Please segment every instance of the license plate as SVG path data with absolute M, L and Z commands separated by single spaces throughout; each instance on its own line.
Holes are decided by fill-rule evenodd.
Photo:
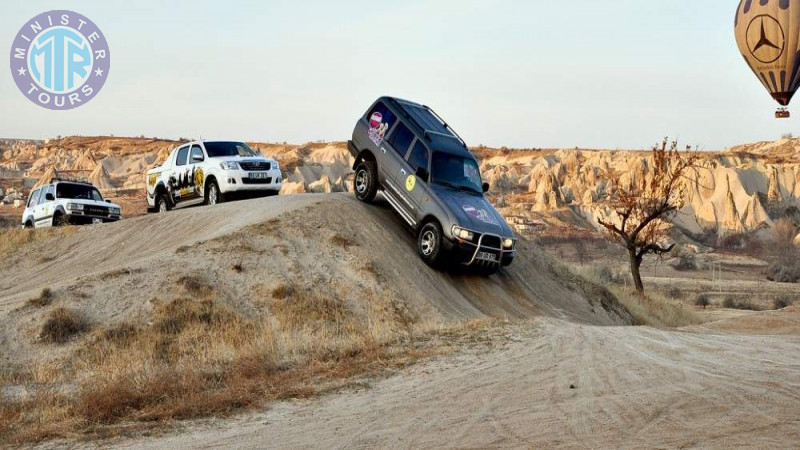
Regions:
M 261 180 L 269 178 L 269 174 L 266 172 L 249 172 L 247 176 L 251 179 Z
M 92 223 L 95 224 L 99 224 L 103 222 L 102 219 L 100 219 L 94 218 L 93 220 L 92 218 Z
M 493 262 L 497 262 L 498 258 L 496 254 L 491 253 L 487 252 L 478 252 L 476 259 L 481 260 Z

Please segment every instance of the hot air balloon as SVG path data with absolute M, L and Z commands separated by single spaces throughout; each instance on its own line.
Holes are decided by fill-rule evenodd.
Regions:
M 735 36 L 740 52 L 759 80 L 781 106 L 776 113 L 776 117 L 781 118 L 790 117 L 786 108 L 800 85 L 800 53 L 798 47 L 800 43 L 800 0 L 741 0 L 735 16 Z

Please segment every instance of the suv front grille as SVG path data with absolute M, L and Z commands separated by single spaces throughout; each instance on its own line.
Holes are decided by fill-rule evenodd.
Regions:
M 108 216 L 109 212 L 108 207 L 94 206 L 85 206 L 84 210 L 84 214 L 88 215 L 97 216 Z
M 244 161 L 239 163 L 242 169 L 248 171 L 267 171 L 271 169 L 271 163 L 267 162 L 259 161 Z
M 497 249 L 501 249 L 501 240 L 498 236 L 490 235 L 484 235 L 481 244 L 482 246 Z

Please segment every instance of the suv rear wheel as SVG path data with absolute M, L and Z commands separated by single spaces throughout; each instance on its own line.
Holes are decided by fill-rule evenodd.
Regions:
M 362 162 L 357 166 L 353 183 L 355 195 L 359 200 L 370 204 L 374 199 L 377 193 L 378 187 L 377 166 L 374 161 L 366 160 L 362 160 Z
M 442 229 L 438 222 L 433 221 L 425 224 L 420 230 L 418 236 L 418 253 L 425 263 L 432 267 L 438 268 L 441 267 L 445 256 L 445 251 L 443 247 L 443 234 Z

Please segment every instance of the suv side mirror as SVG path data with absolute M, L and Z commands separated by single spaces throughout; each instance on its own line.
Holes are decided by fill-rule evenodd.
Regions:
M 55 199 L 54 195 L 53 194 L 48 192 L 47 194 L 46 192 L 45 199 L 47 201 L 54 201 Z
M 191 159 L 192 159 L 193 162 L 200 162 L 204 161 L 204 159 L 203 155 L 201 155 L 193 154 Z
M 489 183 L 485 182 L 482 185 L 482 189 L 484 193 L 488 192 L 490 188 L 490 187 Z
M 428 181 L 429 175 L 426 169 L 421 167 L 420 167 L 416 170 L 415 174 L 417 177 L 421 179 L 427 183 Z

